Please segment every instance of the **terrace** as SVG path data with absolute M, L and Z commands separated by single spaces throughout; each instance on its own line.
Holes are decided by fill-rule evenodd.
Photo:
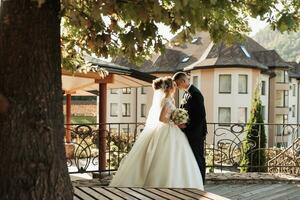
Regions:
M 287 147 L 278 147 L 255 148 L 257 144 L 253 143 L 251 154 L 260 151 L 264 151 L 266 155 L 266 165 L 260 163 L 256 166 L 251 166 L 257 172 L 245 173 L 240 173 L 240 169 L 244 167 L 241 163 L 243 148 L 243 143 L 247 129 L 247 124 L 231 124 L 225 127 L 215 123 L 208 123 L 209 134 L 214 139 L 206 142 L 207 180 L 206 190 L 232 199 L 248 198 L 253 199 L 258 199 L 272 196 L 280 198 L 285 197 L 300 197 L 300 192 L 299 188 L 300 184 L 300 152 L 299 125 L 295 124 L 259 124 L 259 131 L 263 125 L 267 129 L 280 126 L 284 137 L 288 133 L 290 137 L 297 138 Z M 108 123 L 104 125 L 94 124 L 69 125 L 72 141 L 74 145 L 74 154 L 68 157 L 68 161 L 69 173 L 73 178 L 75 186 L 96 187 L 102 187 L 108 185 L 114 171 L 116 171 L 122 159 L 130 150 L 138 136 L 138 130 L 143 127 L 142 123 L 138 124 L 134 123 Z M 104 130 L 99 130 L 99 127 L 105 128 L 105 159 L 99 153 L 99 135 Z M 105 169 L 99 169 L 99 161 L 105 161 Z M 133 132 L 123 132 L 123 127 L 132 127 Z M 86 180 L 78 178 L 78 174 L 85 175 Z M 113 129 L 114 132 L 108 131 Z
M 102 62 L 94 59 L 93 63 L 108 71 L 109 75 L 105 77 L 100 77 L 98 72 L 90 72 L 86 74 L 72 74 L 63 71 L 63 88 L 67 97 L 67 118 L 65 127 L 66 131 L 66 152 L 68 168 L 75 188 L 75 193 L 79 199 L 93 192 L 92 199 L 99 195 L 104 199 L 115 199 L 116 193 L 122 193 L 116 196 L 128 195 L 135 198 L 141 194 L 151 199 L 157 199 L 153 193 L 158 192 L 160 197 L 171 194 L 172 199 L 184 199 L 182 195 L 195 199 L 203 198 L 196 191 L 161 191 L 147 191 L 142 188 L 131 188 L 124 190 L 111 191 L 107 186 L 113 174 L 118 168 L 121 161 L 129 151 L 143 128 L 144 123 L 110 123 L 106 121 L 107 89 L 112 88 L 148 86 L 155 77 L 127 68 Z M 299 186 L 300 162 L 300 139 L 299 124 L 256 124 L 258 136 L 251 145 L 250 157 L 259 161 L 254 165 L 248 165 L 254 173 L 239 173 L 244 166 L 241 161 L 244 151 L 243 143 L 247 132 L 247 124 L 238 123 L 228 124 L 208 123 L 208 133 L 205 150 L 206 154 L 207 180 L 206 191 L 233 199 L 260 199 L 274 197 L 279 199 L 283 197 L 300 198 Z M 99 96 L 99 122 L 94 124 L 70 124 L 71 111 L 70 95 L 84 95 L 93 94 Z M 288 142 L 288 146 L 259 148 L 261 139 L 258 134 L 264 128 L 268 134 L 273 131 L 277 131 L 274 144 Z M 261 159 L 254 156 L 262 151 L 266 156 L 266 163 L 260 163 Z M 209 192 L 204 195 L 214 195 Z M 110 197 L 107 192 L 112 193 Z M 214 196 L 215 199 L 222 198 Z M 150 197 L 149 192 L 154 196 Z

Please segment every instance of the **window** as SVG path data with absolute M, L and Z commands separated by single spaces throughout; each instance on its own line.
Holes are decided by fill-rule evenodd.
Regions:
M 110 103 L 110 116 L 113 117 L 117 117 L 118 115 L 118 104 L 116 103 Z
M 276 82 L 279 83 L 287 83 L 288 81 L 288 75 L 287 71 L 281 70 L 275 70 L 276 77 L 275 78 Z
M 238 118 L 238 122 L 241 123 L 246 123 L 247 121 L 247 107 L 240 107 L 239 109 Z
M 193 44 L 194 44 L 198 41 L 198 37 L 194 38 L 193 38 L 191 42 Z
M 122 89 L 123 93 L 124 94 L 131 94 L 131 88 L 124 88 Z
M 261 81 L 261 95 L 266 95 L 266 81 Z
M 238 91 L 239 94 L 247 94 L 248 76 L 246 75 L 239 75 Z
M 145 87 L 141 87 L 141 94 L 146 94 L 146 88 Z
M 193 76 L 192 79 L 192 84 L 199 89 L 199 77 L 197 76 Z
M 118 94 L 118 89 L 113 89 L 109 90 L 112 91 L 109 93 L 114 94 Z
M 288 115 L 277 114 L 275 120 L 276 125 L 277 123 L 277 134 L 275 135 L 280 136 L 288 134 L 288 132 L 286 131 L 288 131 L 285 127 L 284 129 L 284 124 L 287 124 L 288 122 Z
M 292 117 L 295 117 L 295 113 L 296 109 L 295 105 L 292 105 Z
M 219 93 L 231 93 L 231 75 L 219 75 Z
M 277 90 L 276 93 L 276 99 L 275 103 L 276 107 L 288 107 L 288 90 Z
M 225 123 L 230 123 L 231 121 L 231 108 L 229 107 L 219 107 L 218 114 L 218 120 L 219 124 L 224 126 L 228 125 L 230 125 Z
M 265 120 L 265 116 L 266 112 L 265 110 L 265 106 L 261 106 L 261 111 L 262 119 Z
M 141 104 L 141 117 L 146 117 L 146 104 Z
M 288 115 L 283 115 L 283 124 L 288 124 Z
M 128 103 L 123 103 L 122 106 L 122 116 L 125 117 L 129 117 L 130 115 L 130 104 Z
M 296 84 L 293 84 L 292 87 L 293 96 L 296 96 Z
M 181 63 L 185 63 L 189 61 L 190 57 L 188 56 L 184 57 L 181 61 Z
M 251 58 L 251 57 L 250 53 L 246 50 L 245 46 L 240 46 L 240 47 L 245 55 L 249 58 Z

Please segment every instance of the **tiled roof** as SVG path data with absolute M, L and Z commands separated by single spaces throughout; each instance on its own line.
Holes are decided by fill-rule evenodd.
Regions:
M 167 46 L 164 54 L 154 54 L 151 59 L 146 61 L 140 66 L 133 65 L 123 58 L 117 58 L 112 61 L 125 66 L 133 67 L 148 73 L 167 72 L 172 73 L 184 70 L 188 71 L 193 69 L 202 68 L 231 67 L 236 67 L 255 68 L 260 69 L 266 72 L 270 68 L 274 67 L 287 68 L 291 68 L 290 64 L 284 61 L 275 50 L 267 50 L 255 41 L 247 36 L 243 42 L 238 42 L 229 46 L 222 42 L 218 43 L 213 43 L 210 38 L 209 33 L 205 32 L 200 32 L 194 35 L 194 39 L 191 43 L 187 43 L 180 45 Z
M 289 64 L 293 67 L 288 71 L 289 77 L 294 78 L 300 79 L 300 63 L 294 62 L 289 62 Z
M 284 61 L 280 56 L 275 50 L 266 50 L 264 51 L 259 51 L 253 52 L 253 54 L 257 61 L 266 65 L 269 67 L 277 67 L 286 68 L 290 68 L 291 66 L 288 62 Z

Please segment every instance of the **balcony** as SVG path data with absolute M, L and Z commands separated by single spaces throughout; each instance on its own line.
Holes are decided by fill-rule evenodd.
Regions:
M 206 142 L 206 161 L 207 183 L 205 186 L 206 195 L 212 195 L 217 194 L 232 199 L 257 199 L 273 197 L 300 197 L 300 191 L 298 186 L 290 183 L 300 183 L 300 177 L 298 178 L 300 171 L 300 134 L 299 130 L 300 124 L 256 124 L 257 135 L 260 136 L 261 129 L 265 128 L 266 136 L 275 130 L 274 144 L 290 141 L 287 146 L 266 146 L 266 148 L 255 148 L 261 140 L 259 136 L 253 143 L 249 155 L 261 151 L 265 152 L 267 161 L 263 164 L 258 162 L 256 166 L 251 166 L 257 172 L 240 173 L 241 168 L 244 166 L 241 162 L 241 156 L 244 150 L 243 144 L 248 128 L 248 124 L 231 124 L 225 127 L 217 123 L 208 123 L 208 129 L 209 131 Z M 121 161 L 127 154 L 130 150 L 144 126 L 143 123 L 109 123 L 99 126 L 99 124 L 72 125 L 68 125 L 72 140 L 73 152 L 67 156 L 67 162 L 71 176 L 83 176 L 89 174 L 93 174 L 93 179 L 84 180 L 82 179 L 73 180 L 73 185 L 75 189 L 75 194 L 82 194 L 86 190 L 93 191 L 93 194 L 97 196 L 113 192 L 110 195 L 114 196 L 116 191 L 112 188 L 106 188 L 113 174 L 117 169 Z M 184 195 L 199 195 L 189 191 L 182 190 L 166 191 L 157 188 L 156 194 L 163 195 L 170 195 L 170 192 L 177 197 Z M 130 193 L 137 195 L 155 195 L 143 188 L 131 188 L 118 191 L 127 195 Z M 101 152 L 98 144 L 102 144 L 99 133 L 104 132 L 99 127 L 105 128 L 105 153 Z M 101 164 L 98 163 L 105 160 L 105 168 L 101 170 Z M 217 200 L 222 197 L 216 197 Z M 263 188 L 263 192 L 259 191 Z
M 137 138 L 144 125 L 143 123 L 109 123 L 99 126 L 99 124 L 73 125 L 68 125 L 71 136 L 71 147 L 67 152 L 67 161 L 70 174 L 79 173 L 90 173 L 94 172 L 111 174 L 112 172 L 117 170 L 120 163 L 130 150 Z M 252 166 L 258 171 L 266 171 L 271 173 L 278 172 L 282 172 L 290 174 L 300 173 L 300 155 L 298 143 L 293 144 L 300 135 L 299 128 L 300 124 L 256 124 L 258 138 L 252 144 L 253 151 L 247 151 L 251 154 L 262 151 L 266 154 L 266 164 L 262 165 L 258 159 L 258 166 Z M 212 173 L 237 173 L 244 167 L 241 163 L 241 156 L 244 150 L 243 145 L 247 131 L 247 124 L 231 124 L 227 127 L 221 126 L 217 123 L 208 123 L 208 134 L 205 147 L 207 172 Z M 261 140 L 260 135 L 260 131 L 264 128 L 267 135 L 274 135 L 273 142 L 274 146 L 268 146 L 265 148 L 255 148 Z M 278 158 L 275 162 L 273 159 L 282 154 L 285 154 L 284 162 Z M 294 151 L 288 151 L 286 150 L 293 145 L 295 145 Z M 277 149 L 276 144 L 282 144 L 285 143 L 288 145 L 278 147 Z M 105 133 L 105 137 L 98 136 L 100 132 Z M 105 143 L 99 139 L 100 138 L 105 138 Z M 280 136 L 278 133 L 279 128 L 282 133 Z M 105 144 L 105 148 L 98 145 Z M 101 131 L 98 127 L 102 127 Z M 270 133 L 274 131 L 277 133 Z

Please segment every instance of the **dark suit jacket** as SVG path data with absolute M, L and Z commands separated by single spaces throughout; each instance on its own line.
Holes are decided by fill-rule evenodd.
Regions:
M 189 122 L 187 123 L 187 127 L 183 130 L 188 138 L 189 140 L 200 139 L 205 139 L 207 132 L 206 113 L 204 105 L 204 99 L 201 93 L 195 86 L 191 85 L 188 91 L 184 93 L 183 99 L 184 103 L 180 105 L 182 106 L 180 107 L 186 109 L 189 115 Z

